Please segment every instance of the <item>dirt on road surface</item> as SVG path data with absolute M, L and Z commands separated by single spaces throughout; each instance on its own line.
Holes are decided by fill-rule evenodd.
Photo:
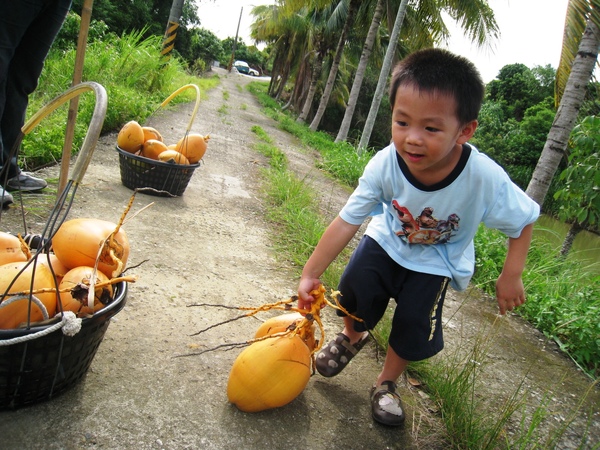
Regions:
M 90 370 L 81 382 L 54 399 L 28 407 L 0 412 L 0 449 L 418 449 L 446 449 L 438 408 L 418 389 L 403 381 L 400 387 L 407 406 L 407 423 L 398 429 L 384 427 L 372 422 L 368 392 L 383 362 L 372 341 L 339 376 L 329 379 L 314 375 L 301 395 L 291 403 L 279 409 L 249 414 L 228 403 L 226 389 L 229 371 L 240 350 L 215 351 L 196 356 L 178 357 L 212 347 L 249 340 L 260 323 L 255 317 L 232 322 L 196 336 L 195 332 L 238 315 L 238 311 L 189 305 L 203 303 L 254 307 L 293 296 L 298 282 L 297 268 L 277 258 L 272 245 L 272 225 L 266 219 L 260 171 L 268 162 L 251 147 L 257 140 L 250 127 L 260 125 L 290 160 L 290 168 L 318 190 L 322 212 L 331 219 L 342 206 L 350 192 L 314 168 L 317 155 L 277 127 L 277 123 L 263 115 L 257 102 L 244 87 L 253 78 L 216 69 L 223 82 L 203 99 L 192 130 L 212 136 L 203 163 L 195 172 L 183 196 L 174 199 L 138 194 L 131 213 L 149 206 L 125 225 L 132 249 L 129 261 L 138 280 L 130 285 L 125 308 L 113 318 Z M 440 357 L 450 357 L 474 344 L 482 330 L 491 330 L 495 338 L 483 361 L 472 362 L 485 366 L 479 397 L 510 395 L 522 381 L 533 409 L 551 389 L 549 425 L 565 424 L 590 382 L 549 341 L 514 315 L 498 320 L 493 301 L 474 290 L 464 294 L 449 293 L 445 314 L 446 349 Z M 96 217 L 117 222 L 133 192 L 121 183 L 115 133 L 101 137 L 69 217 Z M 595 390 L 556 448 L 574 448 L 589 423 L 591 435 L 587 449 L 600 442 L 600 397 Z M 186 104 L 159 113 L 147 123 L 159 129 L 167 142 L 175 142 L 184 134 L 194 105 Z M 327 307 L 322 314 L 328 338 L 339 332 L 340 322 Z M 57 168 L 44 169 L 43 176 L 56 177 Z M 7 214 L 21 214 L 14 206 Z M 517 413 L 513 425 L 517 426 L 521 416 Z

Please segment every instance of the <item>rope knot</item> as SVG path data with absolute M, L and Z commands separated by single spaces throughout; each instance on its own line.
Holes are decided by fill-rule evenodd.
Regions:
M 82 324 L 82 319 L 76 317 L 75 313 L 71 311 L 66 311 L 63 313 L 62 322 L 63 322 L 62 331 L 64 335 L 72 337 L 80 331 Z

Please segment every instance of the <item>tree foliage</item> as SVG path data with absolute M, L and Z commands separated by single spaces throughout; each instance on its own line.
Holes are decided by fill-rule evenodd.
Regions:
M 165 35 L 173 0 L 133 0 L 125 2 L 116 0 L 104 0 L 94 3 L 88 41 L 93 41 L 108 33 L 112 33 L 119 36 L 129 33 L 141 32 L 144 37 Z M 174 50 L 187 64 L 191 71 L 201 73 L 208 69 L 214 60 L 226 65 L 231 57 L 233 38 L 228 38 L 222 41 L 212 32 L 201 27 L 202 23 L 197 13 L 197 3 L 193 0 L 185 0 L 175 40 Z M 68 48 L 76 43 L 80 27 L 80 17 L 83 0 L 73 0 L 72 12 L 67 19 L 57 39 L 55 46 L 61 48 Z M 235 59 L 242 59 L 263 72 L 266 68 L 267 55 L 253 46 L 247 47 L 240 38 L 236 46 Z
M 194 28 L 189 31 L 189 37 L 190 43 L 185 54 L 182 54 L 187 61 L 195 59 L 193 66 L 198 66 L 198 72 L 202 73 L 214 61 L 221 61 L 225 56 L 225 52 L 221 40 L 213 33 L 208 30 L 201 28 Z
M 561 200 L 560 217 L 564 220 L 571 222 L 575 221 L 584 226 L 597 226 L 600 222 L 600 117 L 592 116 L 585 118 L 580 124 L 575 127 L 571 136 L 571 148 L 569 156 L 569 166 L 559 175 L 564 187 L 555 194 L 556 198 Z
M 537 73 L 523 64 L 518 63 L 504 66 L 500 71 L 496 79 L 489 83 L 487 87 L 487 96 L 493 101 L 501 102 L 507 116 L 520 121 L 524 118 L 525 112 L 528 108 L 541 102 L 547 97 L 553 97 L 553 85 L 548 83 L 548 78 L 553 77 L 552 68 L 538 69 Z

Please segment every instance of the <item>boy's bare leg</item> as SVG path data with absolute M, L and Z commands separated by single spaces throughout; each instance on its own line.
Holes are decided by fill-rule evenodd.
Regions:
M 366 332 L 358 332 L 354 330 L 354 320 L 347 316 L 343 317 L 344 324 L 344 328 L 341 332 L 348 337 L 350 341 L 350 344 L 355 344 L 364 336 Z
M 380 386 L 383 381 L 392 381 L 396 383 L 401 374 L 402 374 L 410 362 L 400 357 L 394 352 L 392 348 L 388 346 L 383 369 L 377 380 L 377 386 Z M 342 331 L 350 340 L 351 345 L 357 342 L 364 336 L 365 332 L 358 332 L 354 330 L 354 320 L 347 316 L 343 316 L 344 328 Z
M 401 374 L 402 374 L 410 362 L 398 356 L 392 348 L 389 345 L 388 347 L 385 360 L 383 368 L 377 379 L 377 386 L 380 386 L 382 382 L 387 381 L 392 381 L 396 383 Z

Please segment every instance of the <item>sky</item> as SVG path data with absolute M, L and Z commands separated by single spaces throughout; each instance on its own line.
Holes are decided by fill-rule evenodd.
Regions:
M 487 0 L 494 13 L 501 33 L 500 39 L 493 44 L 492 48 L 478 49 L 465 38 L 458 27 L 454 28 L 450 19 L 448 25 L 451 30 L 451 39 L 446 48 L 473 61 L 481 73 L 483 80 L 487 83 L 495 78 L 502 67 L 508 64 L 521 63 L 532 69 L 536 65 L 544 66 L 549 64 L 556 69 L 559 62 L 567 4 L 569 0 Z M 198 15 L 201 20 L 201 26 L 211 31 L 221 39 L 235 36 L 239 21 L 239 35 L 247 45 L 251 45 L 250 28 L 253 18 L 250 13 L 253 6 L 272 4 L 273 0 L 199 0 Z

